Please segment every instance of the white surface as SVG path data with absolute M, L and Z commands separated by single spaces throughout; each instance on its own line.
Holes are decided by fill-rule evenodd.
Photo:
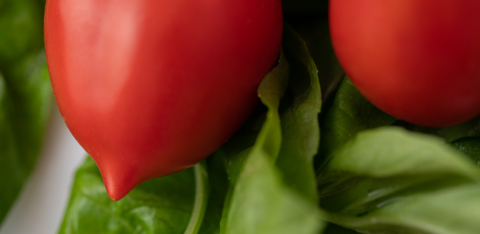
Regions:
M 86 154 L 79 144 L 75 140 L 67 128 L 56 106 L 54 106 L 47 128 L 42 151 L 35 168 L 30 178 L 26 183 L 20 195 L 0 228 L 0 234 L 52 234 L 57 233 L 68 201 L 75 171 L 84 159 Z

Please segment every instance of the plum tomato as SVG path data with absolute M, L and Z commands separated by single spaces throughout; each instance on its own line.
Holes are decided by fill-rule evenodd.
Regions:
M 190 167 L 205 158 L 231 137 L 247 118 L 257 103 L 256 89 L 261 80 L 274 66 L 278 58 L 283 28 L 281 0 L 135 0 L 131 1 L 97 0 L 48 0 L 46 5 L 45 24 L 45 39 L 47 59 L 56 100 L 61 113 L 71 133 L 98 165 L 108 193 L 113 200 L 119 200 L 137 185 L 146 180 L 174 173 Z

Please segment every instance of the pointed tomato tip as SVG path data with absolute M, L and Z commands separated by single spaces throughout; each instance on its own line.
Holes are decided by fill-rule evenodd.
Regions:
M 138 179 L 138 175 L 131 172 L 130 168 L 122 167 L 120 168 L 114 167 L 114 169 L 107 167 L 99 167 L 102 175 L 103 180 L 107 193 L 111 200 L 118 201 L 125 197 L 129 192 L 142 182 L 142 181 Z
M 121 181 L 109 179 L 106 179 L 109 177 L 105 178 L 104 179 L 105 187 L 107 191 L 107 193 L 111 200 L 116 201 L 118 201 L 125 197 L 136 185 L 134 185 L 130 183 L 126 183 Z

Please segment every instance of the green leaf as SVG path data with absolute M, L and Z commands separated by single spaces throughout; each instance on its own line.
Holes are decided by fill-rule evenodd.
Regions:
M 227 191 L 229 187 L 229 183 L 225 169 L 223 158 L 218 155 L 212 155 L 206 159 L 207 164 L 207 168 L 210 187 L 208 204 L 207 208 L 200 231 L 201 234 L 205 234 L 220 233 L 220 224 L 222 217 L 224 203 L 225 199 L 226 201 Z
M 380 234 L 386 233 L 431 234 L 476 234 L 480 228 L 480 222 L 477 221 L 480 216 L 480 187 L 478 183 L 456 186 L 433 192 L 400 197 L 395 201 L 360 217 L 349 217 L 338 215 L 330 215 L 329 220 L 345 227 L 351 228 L 363 233 Z
M 280 99 L 283 95 L 287 87 L 288 83 L 289 65 L 282 50 L 277 66 L 271 71 L 270 71 L 262 81 L 258 89 L 258 94 L 261 99 L 265 101 L 265 105 L 259 105 L 255 111 L 237 133 L 233 136 L 218 150 L 213 154 L 224 159 L 230 183 L 234 185 L 244 165 L 246 159 L 256 141 L 261 128 L 265 125 L 274 125 L 271 127 L 267 127 L 268 131 L 261 133 L 272 137 L 265 136 L 267 141 L 265 147 L 269 147 L 272 143 L 276 148 L 276 142 L 281 141 L 281 129 L 275 127 L 280 123 L 280 117 L 277 111 L 271 111 L 267 113 L 265 107 L 272 109 L 277 110 L 280 104 Z M 272 159 L 275 160 L 278 153 L 276 153 Z M 265 121 L 267 117 L 272 121 Z
M 287 20 L 303 39 L 305 43 L 318 70 L 318 74 L 320 83 L 322 96 L 324 101 L 330 98 L 335 91 L 342 80 L 344 73 L 342 68 L 340 65 L 334 52 L 329 31 L 328 17 L 324 17 L 288 18 Z
M 403 121 L 399 121 L 404 127 L 410 130 L 425 133 L 439 136 L 443 138 L 448 142 L 451 143 L 455 141 L 459 140 L 463 138 L 474 137 L 480 137 L 480 116 L 464 123 L 455 126 L 440 128 L 433 128 L 420 126 L 409 123 Z
M 287 234 L 296 233 L 300 234 L 309 233 L 318 233 L 323 225 L 321 221 L 319 212 L 314 204 L 308 202 L 298 195 L 285 187 L 281 180 L 281 177 L 275 169 L 268 154 L 256 146 L 246 161 L 244 170 L 239 178 L 235 187 L 231 201 L 231 206 L 228 213 L 225 233 L 230 234 L 253 234 L 257 233 L 266 234 Z
M 345 78 L 341 84 L 337 92 L 331 108 L 327 113 L 322 128 L 322 139 L 320 149 L 320 159 L 318 171 L 319 171 L 331 157 L 333 153 L 345 144 L 346 142 L 355 137 L 358 132 L 369 129 L 393 124 L 396 119 L 383 112 L 374 106 L 359 93 L 348 78 Z
M 445 138 L 448 142 L 452 142 L 459 139 L 467 137 L 479 137 L 480 135 L 480 116 L 474 119 L 462 124 L 456 126 L 443 128 L 439 130 L 439 135 Z
M 117 202 L 111 201 L 107 194 L 98 169 L 95 163 L 89 157 L 77 172 L 69 204 L 59 233 L 77 234 L 86 233 L 100 233 L 104 234 L 111 233 L 184 233 L 191 217 L 194 205 L 195 189 L 195 178 L 193 168 L 172 175 L 151 180 L 144 182 L 133 190 L 124 198 Z
M 436 135 L 445 139 L 449 143 L 460 151 L 464 153 L 470 157 L 476 165 L 480 165 L 480 116 L 462 124 L 454 126 L 442 128 L 434 128 L 424 127 L 404 122 L 401 123 L 406 128 L 410 130 L 429 134 Z
M 253 146 L 249 144 L 236 143 L 235 141 L 242 139 L 241 134 L 245 134 L 244 139 L 250 139 L 255 136 L 254 131 L 241 131 L 227 143 L 226 148 L 219 151 L 221 155 L 225 158 L 227 171 L 229 172 L 231 187 L 227 196 L 222 223 L 221 233 L 230 234 L 252 234 L 259 233 L 263 234 L 274 233 L 278 234 L 287 233 L 296 233 L 300 234 L 309 233 L 319 233 L 323 226 L 320 213 L 314 202 L 309 201 L 297 193 L 292 191 L 285 183 L 275 163 L 281 149 L 282 135 L 278 108 L 284 85 L 287 77 L 287 65 L 281 56 L 279 65 L 269 73 L 260 85 L 258 92 L 261 100 L 268 110 L 264 118 L 259 114 L 255 121 L 248 122 L 252 126 L 243 128 L 254 130 L 260 125 L 260 132 L 256 136 Z
M 285 183 L 291 188 L 297 191 L 315 204 L 318 199 L 316 188 L 316 178 L 313 163 L 313 158 L 316 154 L 318 149 L 320 138 L 320 133 L 318 120 L 318 116 L 321 106 L 321 95 L 317 69 L 315 64 L 303 40 L 291 27 L 286 26 L 284 36 L 284 44 L 286 55 L 289 61 L 290 67 L 290 81 L 285 96 L 282 100 L 281 123 L 281 129 L 283 137 L 280 153 L 277 160 L 277 165 L 283 176 Z
M 59 233 L 106 233 L 196 233 L 205 234 L 218 233 L 225 191 L 221 187 L 224 183 L 220 178 L 214 179 L 214 176 L 223 176 L 223 165 L 219 166 L 217 161 L 211 159 L 207 160 L 207 166 L 203 163 L 198 164 L 193 168 L 168 176 L 150 180 L 141 184 L 120 201 L 116 202 L 111 201 L 106 192 L 98 168 L 89 156 L 82 166 L 77 172 L 69 204 Z
M 220 233 L 226 233 L 227 219 L 228 215 L 234 188 L 238 178 L 242 172 L 247 158 L 257 140 L 257 137 L 267 118 L 273 119 L 272 124 L 278 124 L 280 118 L 278 112 L 271 112 L 267 113 L 265 105 L 258 105 L 256 109 L 247 121 L 235 135 L 231 138 L 219 149 L 210 157 L 222 158 L 225 164 L 226 171 L 228 175 L 229 187 L 226 194 L 220 227 Z M 289 66 L 284 55 L 283 51 L 281 51 L 278 63 L 276 67 L 270 71 L 262 81 L 258 89 L 258 93 L 261 98 L 266 101 L 266 105 L 273 109 L 277 109 L 280 103 L 280 98 L 286 90 L 288 83 Z M 280 141 L 281 130 L 275 127 L 272 127 L 270 142 L 271 140 L 275 146 L 276 141 Z M 267 130 L 264 134 L 270 134 Z
M 328 165 L 323 174 L 344 173 L 382 178 L 401 175 L 404 176 L 414 176 L 448 174 L 457 174 L 475 180 L 480 180 L 480 171 L 470 163 L 464 155 L 447 145 L 438 137 L 418 133 L 410 132 L 398 127 L 385 127 L 359 133 L 355 138 L 339 150 L 336 153 Z
M 37 52 L 28 55 L 10 67 L 10 74 L 2 76 L 0 72 L 0 186 L 2 189 L 0 193 L 0 224 L 3 219 L 18 195 L 24 183 L 30 174 L 34 166 L 40 150 L 48 116 L 50 112 L 53 99 L 53 95 L 49 79 L 45 55 L 43 51 Z

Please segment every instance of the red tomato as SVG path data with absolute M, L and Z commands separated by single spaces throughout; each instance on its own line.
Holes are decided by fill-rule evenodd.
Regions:
M 330 0 L 330 29 L 334 48 L 341 64 L 354 84 L 364 96 L 380 109 L 400 119 L 424 126 L 439 127 L 454 125 L 464 122 L 480 114 L 480 1 L 476 0 L 353 0 Z
M 52 84 L 59 108 L 66 123 L 73 135 L 96 162 L 102 174 L 108 194 L 114 200 L 118 200 L 143 181 L 177 172 L 192 166 L 209 155 L 229 138 L 247 118 L 257 103 L 256 89 L 262 79 L 275 64 L 278 56 L 282 34 L 282 13 L 280 0 L 239 0 L 235 1 L 215 0 L 135 0 L 131 1 L 97 0 L 47 0 L 45 26 L 45 43 Z

